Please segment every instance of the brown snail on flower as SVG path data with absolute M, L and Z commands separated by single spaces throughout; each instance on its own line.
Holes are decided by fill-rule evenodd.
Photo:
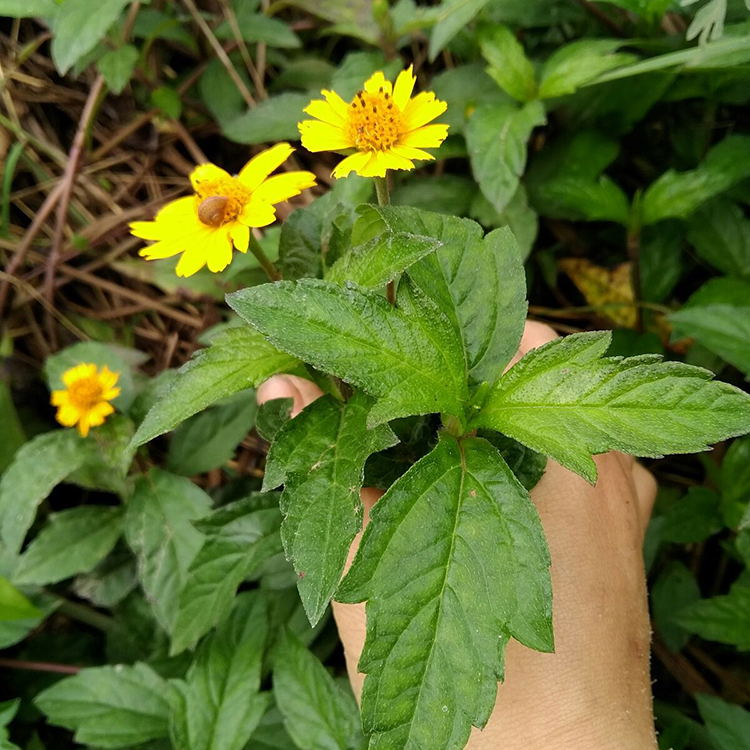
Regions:
M 226 217 L 229 202 L 229 198 L 224 196 L 210 196 L 202 201 L 198 208 L 198 219 L 205 225 L 213 227 L 218 227 L 222 225 Z

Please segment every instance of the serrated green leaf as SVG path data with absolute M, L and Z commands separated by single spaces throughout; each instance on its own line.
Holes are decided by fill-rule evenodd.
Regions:
M 750 712 L 738 705 L 727 703 L 714 696 L 700 694 L 696 697 L 701 717 L 705 723 L 711 738 L 715 744 L 717 750 L 750 750 Z
M 736 584 L 727 595 L 700 600 L 680 610 L 675 616 L 675 621 L 688 632 L 698 635 L 706 640 L 718 642 L 736 646 L 740 650 L 750 650 L 750 587 Z
M 173 632 L 171 652 L 176 654 L 194 646 L 202 636 L 223 619 L 231 608 L 237 588 L 262 562 L 283 551 L 279 531 L 281 521 L 277 493 L 266 493 L 245 498 L 218 509 L 197 524 L 198 528 L 207 538 L 189 568 L 186 582 L 180 594 L 178 615 Z
M 673 560 L 667 565 L 651 588 L 650 593 L 654 623 L 657 631 L 668 647 L 673 652 L 677 652 L 686 646 L 690 636 L 688 632 L 675 622 L 675 615 L 685 607 L 700 599 L 700 590 L 692 574 L 682 563 Z
M 480 107 L 471 115 L 466 131 L 466 137 L 473 173 L 482 191 L 496 210 L 503 211 L 519 187 L 520 178 L 524 171 L 527 157 L 527 143 L 534 128 L 547 122 L 544 107 L 536 100 L 520 108 L 514 104 L 501 104 Z
M 493 710 L 498 680 L 503 678 L 505 645 L 511 636 L 537 650 L 552 651 L 550 560 L 539 517 L 529 497 L 495 449 L 483 439 L 471 438 L 459 443 L 447 437 L 397 481 L 373 508 L 352 568 L 340 586 L 336 599 L 349 603 L 367 600 L 367 637 L 358 669 L 367 674 L 362 695 L 363 730 L 372 736 L 370 746 L 391 750 L 420 746 L 438 750 L 464 746 L 472 726 L 483 727 Z
M 177 614 L 179 595 L 186 581 L 189 566 L 202 546 L 203 538 L 191 522 L 206 515 L 211 507 L 211 501 L 204 491 L 187 479 L 154 468 L 137 480 L 127 507 L 125 526 L 126 538 L 137 558 L 139 579 L 158 621 L 167 632 L 172 632 Z
M 750 431 L 750 395 L 726 383 L 712 382 L 713 374 L 706 370 L 676 362 L 662 362 L 658 355 L 645 355 L 631 358 L 603 357 L 611 341 L 610 332 L 587 332 L 558 339 L 530 352 L 496 383 L 473 422 L 474 426 L 497 430 L 550 457 L 594 484 L 597 474 L 592 455 L 617 450 L 637 456 L 659 457 L 666 453 L 691 453 L 708 449 L 710 444 Z
M 300 140 L 297 125 L 304 117 L 303 109 L 309 104 L 310 98 L 308 94 L 286 92 L 267 99 L 224 125 L 223 132 L 225 136 L 236 143 L 253 144 L 281 140 Z
M 480 431 L 478 436 L 487 440 L 499 451 L 503 459 L 516 477 L 526 490 L 531 491 L 538 483 L 546 471 L 547 457 L 530 449 L 509 437 L 489 431 Z
M 139 58 L 139 53 L 136 47 L 128 44 L 123 46 L 104 55 L 97 63 L 97 67 L 111 91 L 116 94 L 120 94 L 131 79 Z
M 358 708 L 351 691 L 344 689 L 335 682 L 315 656 L 288 630 L 284 629 L 273 656 L 273 679 L 274 695 L 279 708 L 284 716 L 286 729 L 298 747 L 304 747 L 308 750 L 359 750 L 365 747 L 365 742 L 361 729 Z
M 269 451 L 263 489 L 269 490 L 285 483 L 280 505 L 284 516 L 281 533 L 287 558 L 292 562 L 299 578 L 297 586 L 306 612 L 313 627 L 317 624 L 341 578 L 350 546 L 362 526 L 363 510 L 360 498 L 365 462 L 369 455 L 395 445 L 399 441 L 386 424 L 368 431 L 366 421 L 374 401 L 358 392 L 344 404 L 328 395 L 318 399 L 280 429 Z
M 535 70 L 533 64 L 526 55 L 523 46 L 508 27 L 503 25 L 494 25 L 481 30 L 479 37 L 481 51 L 483 56 L 490 66 L 488 72 L 499 85 L 511 96 L 523 103 L 530 101 L 535 97 L 537 88 Z
M 42 616 L 42 612 L 28 600 L 26 596 L 16 588 L 4 577 L 0 575 L 0 621 L 14 621 L 28 619 L 38 618 Z
M 247 327 L 230 329 L 216 336 L 210 347 L 198 351 L 190 361 L 180 369 L 170 388 L 148 413 L 132 441 L 133 446 L 141 445 L 170 430 L 189 417 L 221 399 L 243 390 L 258 386 L 271 375 L 294 368 L 298 361 L 271 346 L 260 334 Z
M 488 4 L 489 0 L 443 0 L 435 15 L 435 20 L 430 38 L 429 49 L 429 61 L 434 61 L 438 55 L 457 34 L 475 18 L 484 7 Z
M 666 172 L 653 183 L 644 194 L 642 202 L 643 223 L 647 225 L 669 218 L 686 218 L 704 203 L 727 190 L 736 183 L 750 176 L 750 136 L 738 135 L 731 135 L 712 148 L 698 167 L 692 171 L 678 172 L 672 169 Z
M 151 740 L 167 737 L 170 701 L 174 699 L 174 689 L 146 664 L 138 663 L 132 666 L 121 665 L 82 669 L 77 675 L 63 679 L 40 693 L 33 702 L 46 716 L 50 723 L 73 730 L 75 741 L 106 749 L 126 748 Z
M 242 750 L 268 707 L 268 694 L 259 694 L 262 661 L 268 628 L 267 606 L 261 591 L 242 593 L 237 599 L 232 613 L 202 645 L 187 674 L 185 683 L 177 683 L 179 695 L 170 723 L 170 733 L 174 747 L 184 750 Z
M 375 426 L 400 416 L 441 412 L 461 416 L 467 395 L 464 358 L 459 342 L 446 318 L 424 294 L 407 283 L 399 286 L 399 308 L 393 308 L 383 297 L 350 287 L 344 289 L 329 282 L 307 279 L 296 282 L 277 282 L 239 291 L 226 297 L 229 305 L 279 347 L 304 359 L 320 369 L 357 386 L 379 399 L 368 416 L 368 425 Z
M 54 583 L 90 570 L 97 564 L 113 549 L 123 530 L 124 513 L 121 507 L 91 506 L 82 506 L 50 515 L 48 522 L 20 557 L 13 575 L 13 583 L 44 585 Z
M 729 199 L 721 198 L 710 203 L 693 215 L 689 221 L 687 236 L 700 258 L 726 274 L 745 277 L 750 277 L 750 221 L 739 206 Z

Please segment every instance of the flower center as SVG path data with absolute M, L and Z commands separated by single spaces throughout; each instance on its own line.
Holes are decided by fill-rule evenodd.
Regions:
M 98 378 L 94 376 L 80 379 L 72 383 L 68 389 L 68 396 L 71 404 L 78 409 L 84 411 L 92 408 L 102 400 L 103 390 Z
M 401 134 L 402 124 L 400 110 L 394 105 L 391 95 L 381 87 L 379 91 L 374 93 L 363 91 L 357 93 L 348 110 L 347 135 L 356 145 L 357 149 L 361 151 L 380 151 L 388 149 L 395 144 Z
M 198 218 L 204 225 L 212 227 L 219 227 L 236 219 L 251 198 L 251 192 L 236 179 L 229 177 L 222 177 L 204 178 L 199 174 L 194 178 L 195 198 L 195 208 Z

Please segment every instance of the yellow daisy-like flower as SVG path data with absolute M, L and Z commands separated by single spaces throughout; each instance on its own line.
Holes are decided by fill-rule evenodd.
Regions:
M 95 364 L 83 363 L 68 370 L 61 376 L 66 389 L 53 391 L 51 395 L 51 404 L 58 407 L 56 418 L 59 423 L 67 427 L 77 426 L 80 436 L 87 437 L 90 428 L 103 424 L 107 416 L 114 412 L 114 408 L 109 402 L 120 394 L 120 388 L 116 386 L 119 374 L 111 371 L 104 365 L 100 373 Z
M 139 254 L 150 260 L 165 258 L 183 253 L 176 269 L 177 276 L 187 277 L 194 274 L 207 264 L 211 272 L 220 272 L 228 266 L 232 259 L 233 246 L 242 253 L 247 253 L 250 240 L 250 228 L 267 226 L 276 220 L 275 204 L 285 201 L 316 184 L 314 175 L 307 171 L 293 171 L 278 175 L 270 176 L 294 151 L 288 143 L 280 143 L 252 158 L 235 178 L 214 164 L 199 165 L 190 176 L 195 195 L 173 201 L 160 210 L 153 221 L 141 221 L 130 223 L 131 234 L 143 239 L 156 241 L 153 245 L 143 248 Z
M 336 178 L 347 176 L 352 171 L 366 177 L 383 177 L 388 169 L 407 170 L 414 168 L 413 159 L 432 160 L 433 156 L 422 149 L 439 147 L 447 135 L 448 126 L 444 124 L 428 124 L 447 109 L 446 103 L 436 99 L 433 92 L 422 92 L 411 98 L 416 79 L 411 67 L 401 72 L 393 86 L 380 71 L 371 76 L 349 104 L 333 91 L 322 90 L 325 100 L 313 100 L 304 111 L 317 119 L 302 121 L 299 126 L 303 146 L 311 152 L 356 150 L 337 165 L 332 174 Z

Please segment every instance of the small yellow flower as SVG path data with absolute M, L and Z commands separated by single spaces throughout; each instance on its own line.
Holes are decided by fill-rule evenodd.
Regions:
M 67 370 L 62 377 L 66 390 L 54 390 L 51 395 L 51 404 L 58 407 L 56 418 L 59 423 L 67 427 L 76 425 L 81 436 L 86 437 L 90 428 L 103 424 L 106 417 L 114 412 L 114 407 L 108 402 L 120 395 L 120 388 L 115 386 L 120 375 L 111 371 L 104 365 L 99 373 L 96 365 L 84 363 Z
M 176 269 L 177 276 L 187 277 L 194 274 L 207 264 L 210 271 L 219 273 L 231 263 L 233 246 L 243 253 L 247 252 L 250 239 L 250 228 L 267 226 L 275 221 L 277 211 L 273 205 L 284 201 L 315 185 L 315 175 L 306 171 L 293 171 L 269 177 L 294 151 L 288 143 L 280 143 L 252 158 L 235 178 L 213 164 L 199 165 L 190 176 L 195 195 L 174 200 L 160 210 L 153 221 L 141 221 L 130 223 L 131 234 L 156 243 L 144 248 L 139 253 L 149 260 L 165 258 L 183 253 Z
M 337 178 L 346 176 L 353 171 L 365 177 L 383 177 L 388 169 L 407 170 L 415 168 L 412 159 L 433 160 L 433 156 L 421 149 L 439 147 L 447 135 L 448 126 L 443 124 L 427 124 L 447 110 L 446 103 L 436 99 L 433 92 L 423 92 L 411 97 L 416 80 L 411 67 L 399 74 L 394 85 L 385 79 L 381 71 L 371 76 L 349 105 L 334 91 L 322 90 L 325 100 L 313 100 L 304 111 L 317 119 L 302 121 L 299 126 L 303 146 L 311 152 L 356 150 L 337 165 L 332 174 Z

